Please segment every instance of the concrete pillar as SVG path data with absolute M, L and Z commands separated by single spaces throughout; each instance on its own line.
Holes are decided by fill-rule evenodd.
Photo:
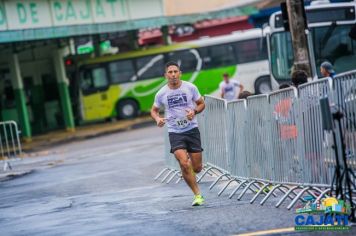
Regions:
M 31 127 L 29 117 L 29 115 L 26 104 L 26 97 L 25 95 L 23 83 L 21 75 L 20 66 L 17 54 L 12 54 L 9 58 L 11 80 L 14 91 L 16 103 L 16 107 L 18 112 L 20 122 L 20 126 L 22 130 L 22 134 L 24 141 L 31 141 L 32 134 L 31 131 Z
M 169 34 L 169 27 L 167 26 L 162 26 L 161 29 L 163 40 L 165 45 L 168 45 L 172 43 L 171 40 L 171 38 Z
M 45 112 L 43 112 L 45 109 L 44 102 L 44 92 L 42 84 L 41 72 L 43 69 L 43 64 L 39 64 L 38 63 L 34 64 L 34 68 L 36 68 L 33 79 L 33 85 L 31 89 L 31 93 L 32 99 L 31 104 L 33 113 L 34 121 L 35 121 L 33 125 L 32 124 L 33 133 L 39 133 L 45 130 L 46 120 L 46 116 Z
M 132 30 L 127 32 L 128 33 L 130 48 L 132 50 L 138 49 L 138 35 L 137 37 L 138 31 L 136 30 Z
M 60 97 L 60 101 L 62 109 L 65 124 L 67 131 L 75 132 L 75 127 L 72 109 L 68 86 L 69 86 L 69 82 L 66 76 L 64 61 L 63 62 L 64 49 L 56 49 L 53 54 L 53 58 L 57 81 Z

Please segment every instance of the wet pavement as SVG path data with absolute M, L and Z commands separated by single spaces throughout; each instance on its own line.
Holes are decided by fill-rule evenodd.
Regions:
M 13 163 L 13 169 L 28 168 L 28 173 L 24 175 L 10 176 L 0 182 L 0 221 L 1 235 L 158 235 L 227 235 L 293 227 L 295 214 L 291 211 L 286 210 L 284 205 L 278 209 L 273 206 L 277 200 L 268 201 L 263 207 L 256 203 L 250 205 L 251 194 L 244 196 L 240 202 L 236 198 L 228 199 L 229 190 L 219 198 L 217 194 L 222 184 L 209 191 L 209 186 L 214 179 L 210 177 L 204 178 L 201 187 L 207 202 L 203 207 L 191 207 L 192 194 L 184 182 L 167 184 L 163 184 L 152 179 L 164 168 L 163 147 L 163 130 L 153 126 L 123 132 L 110 134 L 86 140 L 67 142 L 60 145 L 50 146 L 46 149 L 46 155 L 30 157 Z M 351 232 L 338 233 L 344 235 L 355 235 L 356 231 L 354 227 Z M 293 233 L 293 235 L 305 234 L 320 235 L 320 232 L 308 233 Z M 322 232 L 323 235 L 334 235 L 334 232 Z

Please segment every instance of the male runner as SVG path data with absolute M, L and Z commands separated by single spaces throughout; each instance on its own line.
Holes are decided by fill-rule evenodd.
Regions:
M 165 76 L 168 82 L 157 93 L 151 111 L 151 116 L 156 122 L 158 127 L 163 127 L 167 121 L 171 151 L 175 156 L 180 166 L 183 178 L 194 194 L 193 206 L 198 206 L 204 204 L 204 199 L 201 194 L 196 179 L 195 174 L 202 170 L 202 150 L 200 136 L 196 115 L 204 110 L 205 103 L 196 86 L 188 82 L 180 80 L 181 74 L 180 68 L 178 64 L 174 62 L 168 62 L 165 67 Z M 159 107 L 165 108 L 165 118 L 159 117 Z

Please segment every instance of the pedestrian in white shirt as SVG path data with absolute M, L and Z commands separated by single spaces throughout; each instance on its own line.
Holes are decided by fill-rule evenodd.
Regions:
M 238 80 L 230 79 L 228 73 L 224 73 L 223 75 L 223 79 L 225 79 L 220 83 L 219 87 L 221 92 L 221 98 L 225 99 L 228 101 L 238 99 L 238 97 L 241 91 L 243 91 L 244 87 L 244 86 L 237 81 Z

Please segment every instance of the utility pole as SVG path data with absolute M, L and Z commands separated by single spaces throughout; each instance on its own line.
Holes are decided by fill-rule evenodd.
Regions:
M 304 10 L 303 0 L 286 0 L 287 10 L 288 12 L 289 24 L 292 41 L 294 56 L 294 70 L 304 70 L 308 75 L 308 77 L 312 77 L 312 73 L 308 49 L 306 30 L 306 25 L 307 27 Z

